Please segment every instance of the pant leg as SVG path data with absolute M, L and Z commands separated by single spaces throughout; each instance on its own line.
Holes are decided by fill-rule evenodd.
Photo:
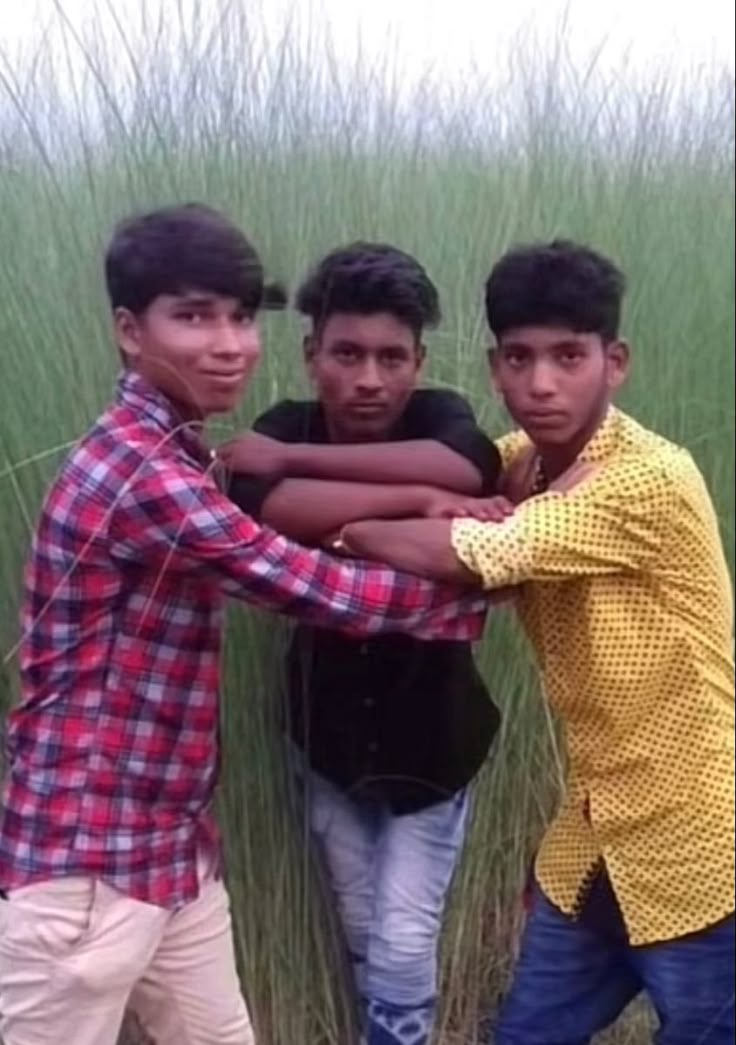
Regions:
M 447 801 L 409 815 L 397 816 L 386 814 L 377 842 L 375 912 L 369 939 L 365 986 L 368 1005 L 368 1045 L 427 1045 L 434 1021 L 438 986 L 438 948 L 443 915 L 449 886 L 464 840 L 469 802 L 468 791 L 463 791 Z
M 632 950 L 633 961 L 652 1000 L 660 1022 L 660 1027 L 656 1039 L 657 1045 L 732 1045 L 736 1039 L 734 1011 L 734 981 L 735 923 L 733 917 L 700 933 L 674 941 Z
M 587 1045 L 593 1035 L 611 1024 L 640 990 L 640 982 L 629 962 L 625 941 L 614 941 L 565 916 L 551 904 L 537 887 L 534 891 L 519 960 L 510 992 L 502 1008 L 493 1040 L 496 1045 Z
M 222 882 L 207 874 L 201 883 L 199 897 L 172 915 L 148 968 L 131 995 L 130 1004 L 145 1031 L 157 1045 L 254 1045 L 255 1040 L 237 973 L 228 895 Z
M 329 781 L 312 771 L 306 771 L 303 778 L 311 832 L 324 859 L 332 890 L 335 897 L 353 969 L 358 994 L 362 996 L 369 934 L 374 912 L 375 891 L 374 880 L 374 868 L 378 814 L 375 809 L 353 801 Z
M 6 1045 L 115 1045 L 130 991 L 155 952 L 168 915 L 163 909 L 136 901 L 93 879 L 73 877 L 52 880 L 12 891 L 8 899 L 0 902 L 0 1036 Z

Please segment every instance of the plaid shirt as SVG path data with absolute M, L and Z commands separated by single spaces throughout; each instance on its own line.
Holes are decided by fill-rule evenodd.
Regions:
M 362 633 L 407 630 L 426 638 L 476 639 L 482 630 L 485 602 L 388 569 L 345 562 L 292 543 L 243 515 L 219 490 L 207 466 L 212 462 L 193 426 L 180 423 L 168 402 L 134 373 L 122 377 L 117 398 L 67 460 L 45 500 L 26 575 L 20 653 L 23 698 L 8 720 L 9 771 L 0 826 L 0 890 L 54 877 L 80 874 L 102 878 L 129 896 L 173 908 L 197 895 L 196 854 L 198 845 L 217 842 L 212 809 L 218 762 L 218 690 L 223 602 L 227 595 L 318 624 Z

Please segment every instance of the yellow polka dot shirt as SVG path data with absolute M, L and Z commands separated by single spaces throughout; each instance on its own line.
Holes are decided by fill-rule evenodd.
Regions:
M 580 457 L 599 466 L 592 477 L 564 495 L 550 492 L 526 501 L 501 525 L 457 519 L 451 534 L 458 559 L 481 577 L 487 589 L 519 584 L 519 612 L 538 656 L 545 694 L 564 722 L 569 758 L 568 784 L 562 805 L 541 846 L 535 871 L 544 891 L 563 912 L 579 916 L 592 878 L 603 860 L 621 908 L 631 943 L 636 946 L 676 938 L 714 924 L 734 910 L 734 688 L 732 591 L 713 506 L 701 475 L 689 454 L 613 409 Z M 517 432 L 499 443 L 507 465 L 530 454 L 529 442 Z

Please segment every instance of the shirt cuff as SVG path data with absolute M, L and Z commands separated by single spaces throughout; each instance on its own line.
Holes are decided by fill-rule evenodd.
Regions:
M 528 545 L 524 540 L 521 521 L 518 517 L 511 516 L 502 523 L 485 522 L 469 519 L 455 519 L 451 528 L 451 544 L 458 559 L 467 569 L 481 578 L 484 588 L 491 589 L 516 585 L 529 579 L 531 568 L 531 554 Z

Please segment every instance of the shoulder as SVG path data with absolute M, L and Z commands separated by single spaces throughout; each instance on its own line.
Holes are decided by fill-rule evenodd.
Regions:
M 404 410 L 399 427 L 404 438 L 435 438 L 451 430 L 460 429 L 477 429 L 477 422 L 471 405 L 462 395 L 450 389 L 429 389 L 421 388 L 413 392 Z
M 126 411 L 113 409 L 103 416 L 80 443 L 70 459 L 70 465 L 81 475 L 85 476 L 89 486 L 109 490 L 116 501 L 133 489 L 140 490 L 158 485 L 175 489 L 179 486 L 189 489 L 206 483 L 214 484 L 214 478 L 184 448 L 173 432 L 164 432 L 159 428 L 131 415 Z
M 285 399 L 273 405 L 256 417 L 252 427 L 257 432 L 285 442 L 306 441 L 320 420 L 320 406 L 314 401 Z
M 151 458 L 154 441 L 141 425 L 131 424 L 122 411 L 112 408 L 102 415 L 73 448 L 62 465 L 54 485 L 99 498 L 114 497 L 120 490 L 121 485 L 132 478 Z
M 156 453 L 155 441 L 139 426 L 127 424 L 117 409 L 113 408 L 101 416 L 70 452 L 61 466 L 46 495 L 42 514 L 45 523 L 67 534 L 88 532 L 98 538 L 104 533 L 109 519 L 120 500 L 142 475 L 149 471 Z
M 474 420 L 475 416 L 473 409 L 466 397 L 454 389 L 446 388 L 419 388 L 413 392 L 407 405 L 407 411 L 415 411 L 423 413 L 429 413 L 434 412 L 446 414 L 456 414 L 460 417 L 468 417 Z
M 659 485 L 673 493 L 703 483 L 703 477 L 690 451 L 662 435 L 644 426 L 620 411 L 617 418 L 618 434 L 618 450 L 611 464 L 611 472 L 624 477 L 629 476 L 632 480 L 637 479 L 644 485 Z

